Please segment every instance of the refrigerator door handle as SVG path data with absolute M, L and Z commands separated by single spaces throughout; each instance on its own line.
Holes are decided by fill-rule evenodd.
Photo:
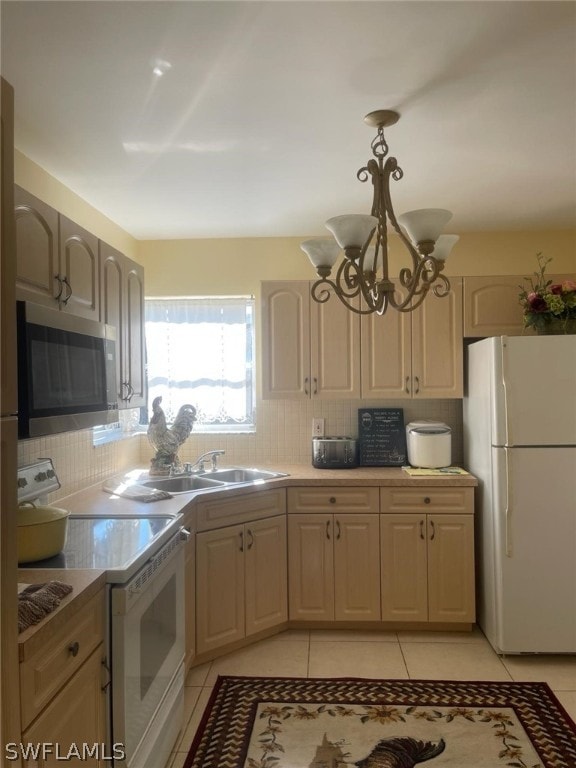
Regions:
M 505 553 L 507 557 L 512 557 L 512 497 L 509 467 L 509 449 L 504 447 L 505 465 L 506 503 L 505 508 Z
M 508 409 L 508 398 L 509 396 L 507 384 L 507 359 L 508 355 L 507 350 L 507 337 L 503 337 L 501 350 L 502 354 L 501 363 L 502 381 L 503 395 L 504 393 L 503 402 L 505 434 L 504 443 L 507 445 L 514 445 L 510 430 L 510 423 Z

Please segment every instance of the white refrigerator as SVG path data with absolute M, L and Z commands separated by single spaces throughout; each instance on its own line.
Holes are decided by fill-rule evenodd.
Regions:
M 576 335 L 530 337 L 492 337 L 469 345 L 467 352 L 467 377 L 464 404 L 464 456 L 466 468 L 478 477 L 476 513 L 476 541 L 478 604 L 478 622 L 497 653 L 576 653 Z

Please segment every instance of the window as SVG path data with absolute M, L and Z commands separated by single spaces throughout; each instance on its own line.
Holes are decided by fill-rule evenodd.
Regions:
M 254 339 L 254 299 L 250 297 L 191 297 L 187 298 L 146 298 L 146 333 L 149 400 L 149 413 L 153 399 L 161 395 L 163 409 L 168 423 L 172 422 L 183 404 L 190 403 L 197 409 L 197 419 L 194 429 L 199 432 L 254 432 L 254 378 L 253 361 Z

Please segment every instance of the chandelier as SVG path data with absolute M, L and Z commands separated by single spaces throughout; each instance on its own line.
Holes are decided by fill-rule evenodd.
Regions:
M 357 178 L 364 183 L 371 177 L 373 186 L 373 201 L 371 215 L 354 214 L 338 216 L 327 220 L 326 225 L 336 240 L 311 239 L 301 243 L 301 248 L 309 257 L 320 279 L 313 284 L 310 294 L 316 302 L 325 303 L 334 292 L 349 310 L 359 314 L 385 313 L 390 306 L 399 311 L 406 312 L 416 309 L 424 300 L 430 288 L 437 297 L 447 296 L 450 286 L 448 279 L 442 272 L 446 258 L 459 237 L 455 235 L 441 235 L 442 230 L 451 217 L 451 212 L 443 209 L 420 209 L 395 217 L 390 194 L 390 179 L 400 180 L 404 174 L 395 157 L 387 157 L 389 149 L 384 136 L 384 128 L 395 124 L 401 115 L 390 110 L 378 110 L 368 114 L 364 119 L 367 124 L 378 129 L 371 146 L 374 157 L 357 172 Z M 389 276 L 388 257 L 388 220 L 411 256 L 411 265 L 401 269 L 399 275 L 399 292 Z M 339 257 L 341 250 L 345 253 L 334 278 L 330 279 L 331 272 Z

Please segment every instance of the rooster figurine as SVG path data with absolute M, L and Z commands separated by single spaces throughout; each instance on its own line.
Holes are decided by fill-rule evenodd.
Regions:
M 156 451 L 156 455 L 151 461 L 150 474 L 163 475 L 168 474 L 171 469 L 179 470 L 180 462 L 177 453 L 180 446 L 184 443 L 191 433 L 196 417 L 196 409 L 190 404 L 182 405 L 171 427 L 167 427 L 165 415 L 161 405 L 162 397 L 157 397 L 153 400 L 152 407 L 153 414 L 150 420 L 147 434 L 150 443 Z

